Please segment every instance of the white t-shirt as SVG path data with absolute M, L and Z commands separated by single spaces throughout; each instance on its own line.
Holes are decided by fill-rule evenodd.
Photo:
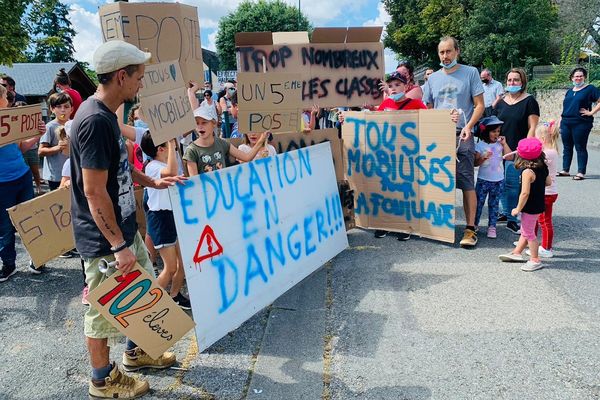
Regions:
M 475 150 L 482 158 L 486 153 L 491 152 L 492 156 L 479 166 L 478 177 L 489 182 L 497 182 L 504 179 L 504 170 L 502 160 L 503 145 L 499 143 L 487 143 L 481 140 L 475 145 Z
M 559 159 L 559 155 L 557 151 L 551 148 L 545 149 L 543 150 L 546 157 L 546 163 L 548 167 L 550 177 L 552 182 L 551 185 L 545 188 L 545 194 L 548 195 L 554 194 L 558 194 L 556 182 L 556 177 L 558 169 L 558 165 L 560 161 Z
M 267 145 L 267 149 L 266 153 L 262 148 L 253 159 L 255 160 L 268 157 L 277 155 L 277 151 L 276 150 L 272 145 L 268 144 Z M 249 153 L 252 151 L 252 147 L 246 144 L 242 144 L 237 148 L 240 150 L 244 152 L 245 153 Z
M 67 159 L 63 165 L 62 170 L 62 177 L 72 178 L 71 177 L 71 171 L 70 162 L 70 158 L 67 158 Z
M 148 206 L 150 211 L 168 210 L 172 210 L 170 198 L 167 189 L 159 189 L 147 188 L 148 194 Z M 157 160 L 152 160 L 145 166 L 145 174 L 153 179 L 161 179 L 161 170 L 167 167 L 167 164 Z M 184 172 L 180 169 L 177 173 L 181 174 Z

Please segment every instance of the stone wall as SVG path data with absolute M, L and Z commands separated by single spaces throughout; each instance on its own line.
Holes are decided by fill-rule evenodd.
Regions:
M 563 99 L 567 90 L 565 89 L 550 89 L 548 90 L 539 90 L 535 95 L 540 107 L 540 121 L 545 122 L 553 119 L 559 121 L 562 110 Z M 596 133 L 600 133 L 600 113 L 595 117 L 593 132 Z

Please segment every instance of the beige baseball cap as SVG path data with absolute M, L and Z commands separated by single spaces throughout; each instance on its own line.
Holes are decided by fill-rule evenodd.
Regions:
M 116 71 L 127 66 L 144 64 L 150 60 L 151 54 L 147 52 L 143 52 L 133 45 L 121 40 L 112 40 L 104 43 L 96 49 L 93 58 L 94 69 L 97 74 L 104 74 Z

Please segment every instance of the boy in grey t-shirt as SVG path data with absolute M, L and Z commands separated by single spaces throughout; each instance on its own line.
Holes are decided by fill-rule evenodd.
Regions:
M 46 133 L 41 137 L 38 152 L 39 155 L 45 157 L 43 169 L 43 179 L 47 180 L 50 190 L 54 190 L 59 187 L 62 177 L 62 168 L 65 162 L 68 158 L 68 140 L 66 139 L 66 131 L 62 130 L 65 136 L 61 138 L 60 129 L 69 121 L 72 110 L 72 101 L 69 95 L 65 93 L 54 93 L 49 100 L 51 110 L 55 117 L 52 121 L 48 123 Z
M 440 40 L 438 47 L 438 54 L 443 68 L 432 74 L 425 85 L 423 101 L 427 104 L 429 108 L 455 110 L 452 114 L 453 121 L 457 123 L 456 139 L 457 143 L 457 153 L 456 176 L 457 188 L 463 191 L 463 204 L 466 220 L 466 228 L 460 244 L 464 247 L 474 247 L 478 242 L 475 226 L 476 198 L 474 180 L 474 142 L 471 131 L 484 112 L 483 87 L 476 68 L 456 63 L 460 52 L 457 40 L 452 37 L 445 37 Z

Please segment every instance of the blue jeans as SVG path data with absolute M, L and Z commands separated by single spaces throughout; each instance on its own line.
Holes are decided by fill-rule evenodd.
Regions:
M 476 184 L 477 204 L 475 221 L 475 225 L 479 226 L 481 214 L 487 197 L 488 207 L 488 227 L 496 227 L 497 221 L 499 201 L 502 193 L 503 181 L 492 182 L 481 179 L 478 178 Z
M 0 257 L 5 266 L 15 265 L 16 258 L 15 241 L 15 230 L 10 220 L 8 213 L 6 209 L 33 198 L 34 193 L 33 191 L 32 174 L 29 169 L 23 176 L 15 180 L 7 182 L 0 182 Z
M 569 123 L 562 121 L 560 127 L 560 131 L 563 144 L 563 170 L 568 172 L 570 168 L 573 156 L 573 148 L 574 146 L 577 153 L 578 173 L 586 175 L 586 170 L 588 158 L 587 145 L 588 139 L 593 125 L 586 123 Z
M 500 214 L 506 216 L 508 221 L 512 221 L 518 223 L 517 217 L 511 216 L 511 210 L 517 206 L 520 192 L 520 175 L 518 170 L 514 166 L 514 161 L 505 161 L 505 176 L 503 193 L 500 197 Z

